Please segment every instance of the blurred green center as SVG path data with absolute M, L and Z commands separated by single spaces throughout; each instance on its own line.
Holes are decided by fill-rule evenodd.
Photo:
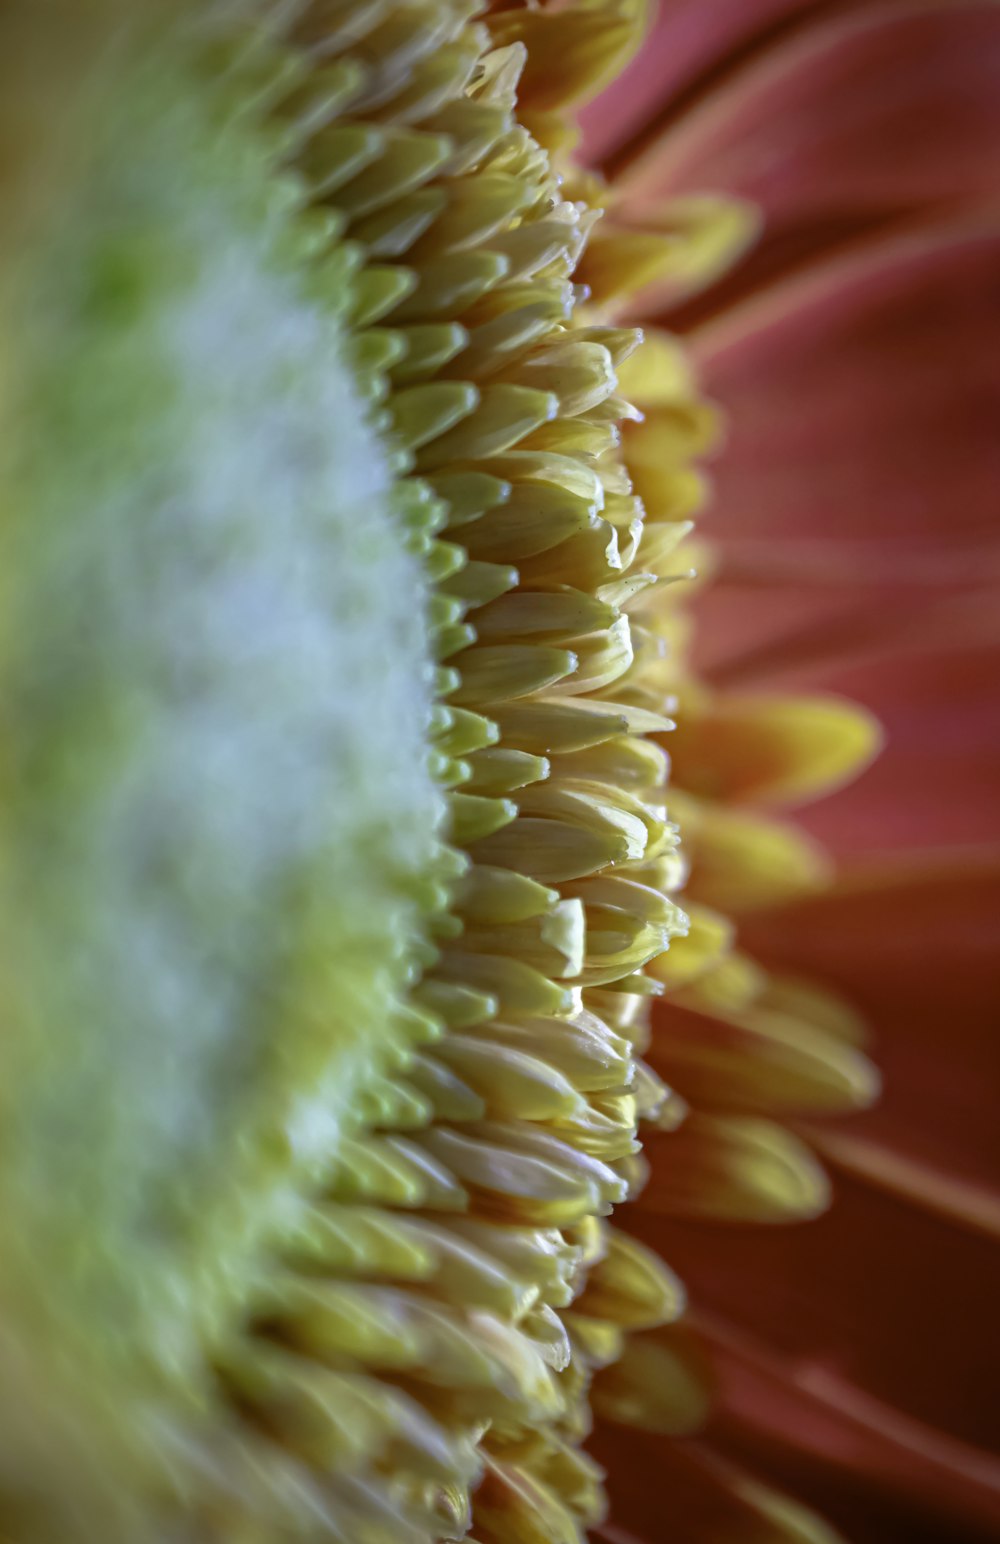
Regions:
M 4 1335 L 35 1360 L 30 1400 L 60 1405 L 70 1376 L 110 1410 L 121 1378 L 190 1380 L 199 1345 L 252 1290 L 254 1251 L 293 1219 L 304 1185 L 332 1155 L 354 1088 L 393 1037 L 393 1013 L 421 923 L 414 885 L 434 856 L 440 808 L 426 768 L 430 698 L 424 579 L 403 546 L 388 502 L 389 474 L 340 355 L 342 292 L 312 276 L 301 219 L 254 126 L 231 121 L 226 97 L 162 52 L 121 58 L 66 126 L 87 148 L 83 171 L 1 271 L 0 316 L 10 359 L 0 478 L 3 757 L 0 844 L 6 996 L 0 1075 L 3 1145 L 17 1160 L 0 1168 L 6 1239 L 0 1275 Z

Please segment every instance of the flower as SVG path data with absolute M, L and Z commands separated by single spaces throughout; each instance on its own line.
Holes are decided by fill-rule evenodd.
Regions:
M 874 751 L 874 721 L 837 698 L 730 699 L 687 662 L 683 579 L 715 421 L 676 342 L 619 321 L 648 281 L 689 293 L 753 227 L 747 204 L 675 198 L 657 230 L 630 229 L 624 203 L 600 223 L 609 190 L 574 163 L 571 110 L 612 76 L 643 34 L 638 0 L 480 6 L 473 0 L 248 0 L 177 6 L 18 1 L 0 21 L 0 165 L 9 224 L 0 256 L 5 594 L 7 1029 L 2 1049 L 5 1245 L 0 1254 L 0 1516 L 12 1540 L 348 1538 L 352 1544 L 578 1542 L 606 1518 L 600 1471 L 584 1449 L 594 1408 L 675 1430 L 704 1412 L 711 1372 L 681 1318 L 685 1292 L 669 1268 L 606 1218 L 646 1180 L 637 1130 L 653 1132 L 652 1208 L 772 1220 L 814 1216 L 827 1201 L 823 1171 L 787 1120 L 865 1105 L 876 1079 L 833 1002 L 734 951 L 726 915 L 823 891 L 830 872 L 816 843 L 755 805 L 837 786 Z M 692 1528 L 711 1531 L 713 1505 L 816 1533 L 822 1526 L 737 1470 L 700 1516 L 697 1478 L 674 1490 Z M 650 1005 L 666 988 L 675 1008 L 650 1041 Z M 681 1036 L 685 1016 L 722 1030 Z M 692 906 L 674 900 L 690 866 Z
M 658 1538 L 669 1495 L 690 1529 L 750 1538 L 826 1536 L 781 1490 L 811 1502 L 855 1540 L 992 1538 L 1000 1505 L 989 1415 L 989 1286 L 997 1278 L 994 1145 L 982 1092 L 992 1073 L 987 1024 L 995 1008 L 996 771 L 997 552 L 991 517 L 997 383 L 989 334 L 995 323 L 996 205 L 993 160 L 1000 19 L 988 4 L 870 6 L 740 6 L 697 15 L 686 5 L 664 6 L 637 61 L 588 116 L 591 151 L 615 176 L 615 219 L 639 229 L 672 224 L 679 199 L 711 233 L 709 279 L 719 274 L 725 250 L 750 241 L 758 208 L 764 231 L 748 256 L 711 287 L 661 280 L 635 312 L 678 329 L 729 427 L 712 503 L 713 576 L 696 601 L 695 657 L 717 707 L 686 731 L 683 698 L 673 775 L 683 785 L 692 758 L 717 775 L 719 734 L 731 740 L 756 704 L 815 688 L 860 701 L 887 727 L 887 750 L 863 779 L 798 818 L 838 859 L 833 888 L 740 918 L 740 945 L 783 979 L 782 1001 L 853 1047 L 866 1019 L 886 1081 L 885 1098 L 872 1113 L 840 1125 L 794 1122 L 833 1174 L 835 1206 L 809 1228 L 764 1233 L 657 1214 L 658 1169 L 677 1200 L 679 1144 L 653 1149 L 653 1183 L 623 1224 L 669 1257 L 684 1277 L 721 1386 L 720 1410 L 700 1444 L 603 1431 L 597 1451 L 611 1469 L 613 1541 Z M 733 1044 L 731 1012 L 678 1021 L 668 1006 L 655 1023 L 653 1062 L 695 1101 L 720 1097 L 706 1067 Z M 677 1333 L 661 1347 L 697 1387 L 705 1378 L 705 1345 Z M 756 761 L 739 796 L 796 795 L 795 787 L 754 786 Z
M 3 316 L 15 366 L 6 375 L 3 501 L 13 576 L 4 698 L 9 717 L 8 961 L 12 1008 L 4 1050 L 5 1211 L 2 1507 L 13 1538 L 214 1538 L 505 1539 L 532 1530 L 573 1541 L 603 1513 L 598 1473 L 581 1449 L 590 1371 L 620 1348 L 618 1316 L 600 1310 L 601 1268 L 624 1255 L 602 1220 L 636 1181 L 636 1121 L 669 1101 L 634 1053 L 654 983 L 640 973 L 688 924 L 669 894 L 681 872 L 663 802 L 666 756 L 648 737 L 669 724 L 634 698 L 653 640 L 628 608 L 669 563 L 680 529 L 645 517 L 618 454 L 616 372 L 639 336 L 586 315 L 572 277 L 594 215 L 585 198 L 566 199 L 543 140 L 548 128 L 518 16 L 440 0 L 123 9 L 112 1 L 80 11 L 16 6 L 5 23 L 11 230 L 1 258 Z M 591 5 L 558 24 L 574 90 L 637 25 L 634 5 Z M 674 1279 L 647 1261 L 638 1285 L 647 1320 L 674 1311 Z M 571 1312 L 591 1266 L 589 1311 Z

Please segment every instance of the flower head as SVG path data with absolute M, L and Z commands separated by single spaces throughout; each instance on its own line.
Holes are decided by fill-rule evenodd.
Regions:
M 607 1519 L 600 1469 L 584 1449 L 593 1417 L 673 1435 L 705 1418 L 716 1374 L 684 1314 L 685 1288 L 639 1236 L 713 1220 L 801 1221 L 824 1210 L 829 1184 L 798 1120 L 864 1107 L 878 1082 L 838 1001 L 735 948 L 733 918 L 825 893 L 831 868 L 815 838 L 768 810 L 841 785 L 876 749 L 875 720 L 834 695 L 736 694 L 704 675 L 690 641 L 691 527 L 720 425 L 677 338 L 629 325 L 641 294 L 690 298 L 756 229 L 750 201 L 682 188 L 649 220 L 641 178 L 621 194 L 579 166 L 572 114 L 635 52 L 648 18 L 636 0 L 481 6 L 474 0 L 304 0 L 129 9 L 112 0 L 79 7 L 14 5 L 2 23 L 2 176 L 11 223 L 0 253 L 2 518 L 8 549 L 0 696 L 8 720 L 4 855 L 9 1023 L 3 1049 L 3 1199 L 10 1241 L 0 1253 L 0 1518 L 15 1544 L 61 1539 L 347 1540 L 351 1544 L 576 1544 Z M 741 1470 L 724 1454 L 664 1458 L 693 1535 L 768 1523 L 777 1537 L 823 1537 L 822 1525 Z M 610 1212 L 646 1187 L 632 1233 L 609 1225 Z

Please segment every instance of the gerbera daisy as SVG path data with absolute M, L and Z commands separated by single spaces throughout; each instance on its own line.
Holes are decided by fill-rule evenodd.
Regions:
M 679 331 L 727 425 L 726 449 L 714 467 L 712 583 L 695 598 L 695 659 L 711 692 L 709 715 L 678 713 L 674 778 L 718 776 L 711 753 L 764 707 L 816 687 L 866 703 L 887 728 L 888 748 L 865 779 L 799 817 L 839 860 L 834 889 L 740 918 L 741 944 L 770 970 L 795 978 L 781 1008 L 815 1015 L 852 1055 L 868 1025 L 886 1076 L 886 1097 L 872 1114 L 838 1127 L 794 1122 L 833 1176 L 836 1200 L 827 1218 L 805 1229 L 759 1231 L 658 1217 L 643 1197 L 624 1223 L 672 1258 L 685 1277 L 722 1386 L 709 1446 L 602 1438 L 619 1520 L 639 1538 L 659 1538 L 657 1498 L 639 1484 L 642 1469 L 662 1465 L 664 1490 L 715 1528 L 762 1528 L 760 1480 L 794 1489 L 860 1541 L 992 1539 L 1000 1506 L 987 1305 L 997 1286 L 995 1140 L 981 1092 L 996 1076 L 987 1025 L 995 1018 L 997 561 L 992 514 L 996 467 L 996 121 L 1000 19 L 992 4 L 901 4 L 871 6 L 745 5 L 698 13 L 683 4 L 663 5 L 637 62 L 586 116 L 590 152 L 612 177 L 619 221 L 666 225 L 679 199 L 725 230 L 722 214 L 733 197 L 732 242 L 754 240 L 749 254 L 707 288 L 661 284 L 636 311 Z M 666 1008 L 654 1032 L 680 1088 L 711 1103 L 721 1092 L 707 1069 L 735 1050 L 731 1011 L 678 1020 Z M 749 801 L 798 798 L 754 755 L 733 794 Z M 779 1504 L 768 1528 L 807 1526 Z M 763 1090 L 744 1083 L 728 1093 L 753 1108 Z
M 606 1513 L 598 1468 L 585 1453 L 592 1374 L 599 1410 L 650 1416 L 638 1331 L 678 1317 L 684 1292 L 669 1270 L 605 1219 L 645 1181 L 638 1122 L 676 1143 L 675 1180 L 651 1179 L 660 1204 L 803 1218 L 826 1199 L 818 1164 L 779 1124 L 686 1113 L 668 1081 L 644 1065 L 650 1000 L 673 987 L 682 1013 L 753 1012 L 783 988 L 735 953 L 722 907 L 787 897 L 826 879 L 816 850 L 789 828 L 732 809 L 740 777 L 810 792 L 853 771 L 875 743 L 868 717 L 829 703 L 729 723 L 683 665 L 684 618 L 665 581 L 683 576 L 712 423 L 676 346 L 621 324 L 616 314 L 648 279 L 706 272 L 732 232 L 681 207 L 664 233 L 598 222 L 605 190 L 573 166 L 567 109 L 597 89 L 640 39 L 643 9 L 627 0 L 487 10 L 469 0 L 325 0 L 149 6 L 9 6 L 0 24 L 2 180 L 8 223 L 0 258 L 5 586 L 7 1032 L 4 1039 L 0 1518 L 10 1539 L 476 1541 L 579 1541 Z M 820 1032 L 812 1063 L 760 1021 L 736 1029 L 788 1050 L 795 1107 L 854 1108 L 874 1091 L 869 1065 Z M 705 1405 L 697 1354 L 667 1333 L 664 1425 Z M 686 782 L 665 800 L 670 702 L 689 700 Z M 695 863 L 694 907 L 680 910 L 679 822 Z M 759 1081 L 759 1058 L 738 1055 L 719 1075 Z

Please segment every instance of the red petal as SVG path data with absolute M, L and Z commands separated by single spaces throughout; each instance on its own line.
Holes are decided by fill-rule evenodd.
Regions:
M 806 1226 L 780 1229 L 665 1223 L 638 1203 L 628 1209 L 628 1231 L 665 1252 L 684 1279 L 706 1325 L 734 1325 L 789 1364 L 805 1387 L 844 1384 L 857 1388 L 856 1405 L 872 1399 L 899 1413 L 899 1426 L 920 1423 L 946 1440 L 988 1451 L 997 1440 L 995 1394 L 1000 1369 L 993 1321 L 1000 1282 L 1000 1254 L 994 1241 L 872 1187 L 840 1177 L 830 1213 Z M 797 1437 L 820 1449 L 828 1439 L 802 1433 Z M 744 1418 L 752 1425 L 755 1412 L 742 1403 Z
M 800 1490 L 827 1518 L 843 1527 L 854 1544 L 884 1544 L 887 1539 L 906 1539 L 908 1544 L 994 1540 L 1000 1521 L 1000 1467 L 990 1454 L 950 1438 L 864 1394 L 839 1374 L 814 1363 L 796 1363 L 762 1348 L 744 1336 L 725 1333 L 714 1349 L 725 1391 L 725 1404 L 715 1425 L 714 1438 L 773 1482 Z
M 607 1467 L 612 1522 L 595 1535 L 602 1544 L 702 1544 L 837 1544 L 836 1535 L 784 1498 L 776 1497 L 758 1480 L 701 1442 L 663 1440 L 599 1423 L 592 1446 L 598 1460 Z

